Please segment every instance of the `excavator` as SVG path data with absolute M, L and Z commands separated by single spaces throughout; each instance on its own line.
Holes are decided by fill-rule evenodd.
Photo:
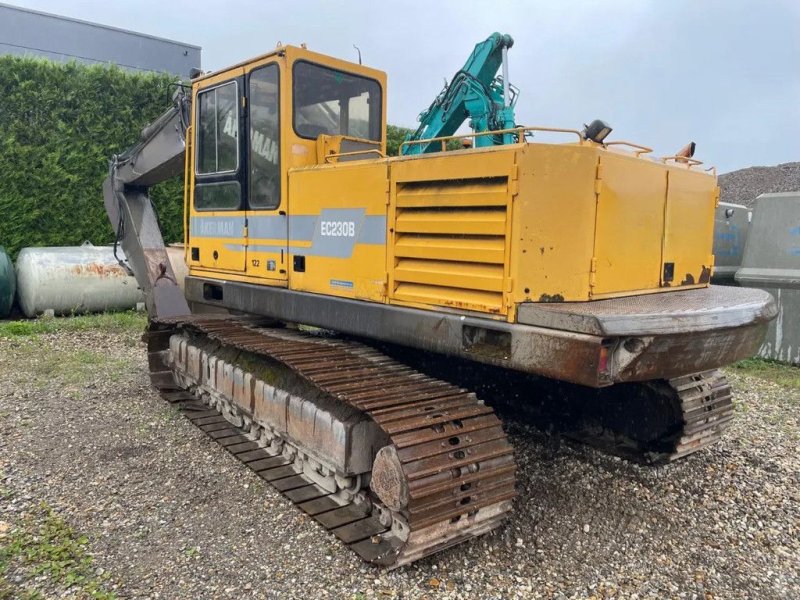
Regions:
M 651 463 L 667 463 L 714 444 L 733 415 L 731 388 L 720 368 L 755 353 L 776 310 L 770 295 L 755 289 L 710 286 L 714 212 L 719 196 L 715 172 L 687 153 L 659 158 L 639 143 L 608 139 L 612 128 L 600 119 L 577 129 L 519 126 L 514 115 L 518 92 L 507 79 L 511 36 L 496 33 L 476 46 L 466 63 L 420 118 L 420 127 L 403 142 L 399 156 L 386 156 L 386 73 L 291 45 L 212 73 L 193 73 L 190 84 L 178 89 L 167 112 L 143 130 L 139 143 L 113 158 L 103 188 L 105 206 L 128 267 L 145 293 L 149 322 L 145 336 L 152 385 L 198 427 L 366 561 L 393 569 L 498 528 L 513 506 L 516 467 L 513 450 L 493 406 L 547 404 L 568 431 L 569 419 L 582 419 L 583 441 Z M 156 183 L 182 174 L 184 179 L 185 290 L 177 283 L 147 190 Z M 535 382 L 552 382 L 555 392 L 539 394 Z M 472 131 L 456 134 L 467 120 Z

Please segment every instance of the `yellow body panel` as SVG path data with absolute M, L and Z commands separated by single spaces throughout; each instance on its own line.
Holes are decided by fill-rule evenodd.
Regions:
M 593 148 L 570 145 L 529 144 L 519 150 L 519 194 L 515 197 L 511 242 L 512 253 L 511 274 L 513 281 L 513 302 L 587 299 L 590 292 L 591 261 L 593 254 L 596 209 L 595 182 L 597 155 Z
M 392 160 L 390 164 L 391 202 L 389 209 L 389 293 L 391 301 L 429 304 L 463 310 L 507 314 L 508 298 L 509 237 L 515 170 L 515 148 L 496 148 L 482 151 L 460 151 L 437 155 Z
M 353 298 L 384 301 L 386 296 L 386 215 L 388 196 L 387 176 L 388 170 L 386 161 L 372 162 L 342 163 L 341 165 L 295 170 L 289 176 L 289 251 L 291 264 L 296 256 L 304 256 L 304 271 L 290 270 L 290 288 L 297 290 Z
M 708 177 L 702 173 L 675 168 L 668 170 L 668 185 L 665 215 L 664 262 L 674 263 L 674 279 L 670 285 L 707 284 L 710 280 L 714 258 L 709 240 L 713 236 L 714 212 L 718 199 L 718 194 L 708 194 Z
M 186 178 L 187 260 L 192 275 L 286 287 L 298 291 L 435 310 L 455 311 L 514 321 L 519 302 L 581 301 L 707 285 L 713 265 L 711 250 L 714 209 L 718 195 L 715 177 L 683 163 L 668 164 L 585 141 L 577 143 L 528 143 L 445 152 L 409 157 L 385 158 L 386 75 L 378 71 L 297 48 L 286 47 L 238 66 L 194 81 L 194 94 L 235 79 L 245 83 L 253 69 L 275 63 L 279 70 L 280 200 L 274 208 L 221 211 L 198 210 L 194 205 L 196 137 L 187 144 Z M 293 68 L 299 60 L 370 78 L 381 86 L 381 140 L 374 142 L 337 135 L 321 135 L 314 139 L 300 137 L 293 127 Z M 347 143 L 365 153 L 347 156 Z M 194 113 L 191 135 L 195 135 L 198 117 Z M 241 98 L 242 114 L 247 110 L 247 98 Z
M 630 156 L 623 156 L 609 153 L 600 157 L 598 186 L 600 191 L 597 200 L 595 248 L 596 268 L 593 295 L 656 289 L 660 287 L 661 256 L 666 190 L 666 171 L 662 165 Z

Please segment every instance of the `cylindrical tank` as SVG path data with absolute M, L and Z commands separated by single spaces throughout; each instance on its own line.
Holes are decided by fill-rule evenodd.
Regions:
M 188 267 L 185 261 L 185 246 L 181 243 L 174 243 L 168 245 L 166 249 L 177 282 L 182 291 L 184 288 L 184 281 L 186 276 L 188 276 Z
M 0 318 L 6 317 L 10 314 L 14 300 L 16 288 L 16 278 L 13 264 L 4 247 L 0 246 Z
M 138 303 L 143 302 L 143 295 L 134 277 L 129 275 L 118 263 L 111 247 L 95 247 L 89 244 L 77 247 L 59 247 L 25 248 L 19 254 L 16 267 L 19 307 L 28 318 L 50 310 L 59 315 L 135 308 Z M 118 248 L 120 258 L 125 257 Z

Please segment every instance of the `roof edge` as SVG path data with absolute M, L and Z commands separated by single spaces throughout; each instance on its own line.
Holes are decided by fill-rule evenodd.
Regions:
M 119 32 L 169 43 L 176 44 L 199 50 L 203 50 L 201 46 L 184 42 L 177 40 L 157 36 L 149 34 L 94 22 L 57 14 L 45 12 L 0 2 L 0 8 L 6 8 L 18 11 L 81 24 Z

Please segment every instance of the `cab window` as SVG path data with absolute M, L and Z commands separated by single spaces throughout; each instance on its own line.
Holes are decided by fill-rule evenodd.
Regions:
M 268 209 L 278 208 L 280 201 L 280 140 L 279 101 L 279 70 L 277 65 L 271 64 L 253 71 L 249 77 L 249 116 L 250 122 L 249 145 L 249 203 L 251 208 Z
M 372 79 L 325 67 L 304 61 L 297 61 L 293 69 L 293 123 L 296 134 L 301 137 L 315 140 L 320 134 L 337 135 L 345 135 L 375 141 L 381 141 L 381 91 L 379 83 Z
M 237 82 L 232 82 L 198 93 L 198 104 L 199 108 L 198 123 L 197 174 L 211 174 L 233 172 L 238 169 L 238 139 L 239 125 L 237 108 L 238 104 Z

